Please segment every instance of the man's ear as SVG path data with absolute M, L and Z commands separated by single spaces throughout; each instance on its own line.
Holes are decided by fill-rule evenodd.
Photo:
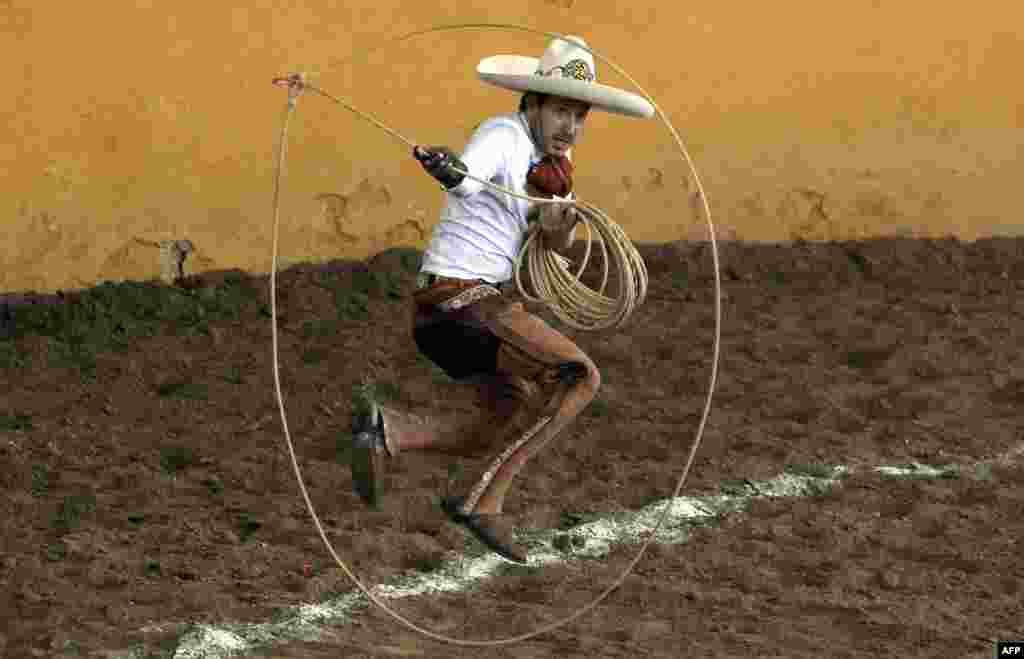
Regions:
M 535 113 L 536 109 L 536 96 L 532 94 L 528 94 L 525 100 L 525 111 L 527 116 L 531 116 Z
M 527 111 L 530 113 L 536 113 L 539 109 L 541 105 L 541 98 L 538 94 L 534 93 L 529 93 L 527 97 Z

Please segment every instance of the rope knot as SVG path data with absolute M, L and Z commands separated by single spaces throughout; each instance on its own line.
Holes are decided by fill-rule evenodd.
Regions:
M 306 89 L 305 76 L 301 73 L 294 73 L 284 77 L 274 78 L 272 82 L 275 86 L 284 87 L 288 87 L 288 93 L 289 105 L 294 107 L 295 101 L 302 93 Z

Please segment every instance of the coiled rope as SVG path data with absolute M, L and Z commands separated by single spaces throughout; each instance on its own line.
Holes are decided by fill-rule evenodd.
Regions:
M 337 564 L 366 597 L 383 611 L 409 629 L 434 640 L 459 646 L 488 647 L 519 643 L 556 630 L 576 620 L 593 609 L 621 585 L 633 570 L 657 535 L 672 508 L 668 501 L 653 530 L 643 543 L 635 556 L 617 578 L 593 600 L 567 616 L 523 634 L 499 639 L 470 639 L 451 637 L 418 625 L 391 609 L 362 582 L 336 553 L 316 513 L 303 479 L 288 427 L 280 381 L 278 350 L 276 293 L 276 279 L 280 217 L 280 191 L 283 175 L 289 123 L 300 94 L 307 89 L 329 98 L 410 146 L 415 144 L 369 115 L 313 86 L 306 84 L 300 73 L 273 82 L 289 87 L 288 103 L 282 123 L 273 192 L 273 239 L 270 283 L 273 365 L 276 394 L 286 441 L 292 465 L 301 493 L 322 540 Z M 634 85 L 651 104 L 674 139 L 695 180 L 709 230 L 714 268 L 715 294 L 715 328 L 710 382 L 701 419 L 681 474 L 670 500 L 678 497 L 694 461 L 709 414 L 718 373 L 721 327 L 721 288 L 718 252 L 710 210 L 699 176 L 685 147 L 674 127 L 650 95 L 622 69 L 606 58 L 588 47 L 580 46 L 610 66 Z M 362 53 L 363 57 L 389 46 L 418 36 L 447 31 L 478 29 L 492 29 L 529 32 L 555 39 L 565 39 L 564 35 L 513 24 L 491 23 L 463 23 L 437 26 L 404 34 Z M 539 203 L 569 203 L 583 209 L 594 208 L 594 225 L 610 227 L 613 222 L 603 223 L 598 209 L 567 200 L 525 197 Z M 567 273 L 567 262 L 556 259 L 556 263 L 541 267 L 553 273 Z M 479 181 L 506 194 L 523 198 L 523 196 L 485 181 Z M 577 293 L 567 293 L 573 286 L 567 285 L 557 294 L 574 300 Z M 644 274 L 644 287 L 638 286 L 638 293 L 646 288 L 646 271 L 637 269 Z M 541 279 L 555 279 L 556 275 L 542 275 Z M 524 244 L 523 253 L 530 244 Z
M 621 327 L 646 297 L 648 279 L 646 267 L 641 256 L 622 228 L 600 209 L 588 203 L 575 202 L 577 211 L 582 218 L 581 222 L 588 232 L 584 256 L 575 274 L 569 272 L 570 260 L 552 249 L 543 248 L 544 235 L 536 228 L 529 233 L 518 255 L 515 271 L 516 284 L 521 295 L 532 302 L 545 304 L 560 321 L 576 329 L 587 331 Z M 595 291 L 583 283 L 580 278 L 588 263 L 595 236 L 595 228 L 602 257 L 603 272 L 600 288 Z M 609 246 L 618 274 L 618 290 L 615 299 L 604 295 L 609 275 Z M 524 288 L 521 277 L 524 261 L 536 296 L 529 294 Z

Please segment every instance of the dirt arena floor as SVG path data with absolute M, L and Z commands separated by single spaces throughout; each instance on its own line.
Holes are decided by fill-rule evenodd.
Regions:
M 883 240 L 836 244 L 720 245 L 724 288 L 721 372 L 709 423 L 684 495 L 715 494 L 729 484 L 772 478 L 787 469 L 917 463 L 962 466 L 953 478 L 896 479 L 864 469 L 820 497 L 755 500 L 747 510 L 695 528 L 685 545 L 653 545 L 633 575 L 597 609 L 566 628 L 517 645 L 486 650 L 446 646 L 414 635 L 374 608 L 362 610 L 329 641 L 285 643 L 246 655 L 294 659 L 316 657 L 990 657 L 993 640 L 1024 640 L 1024 455 L 1014 454 L 1024 441 L 1024 240 Z M 268 278 L 229 272 L 192 277 L 178 287 L 111 285 L 54 299 L 6 295 L 14 314 L 0 326 L 0 538 L 0 653 L 3 657 L 114 656 L 135 647 L 140 656 L 173 657 L 172 635 L 141 631 L 152 622 L 265 622 L 280 608 L 353 590 L 342 571 L 334 567 L 307 513 L 291 469 L 274 392 Z M 281 378 L 289 425 L 311 497 L 337 550 L 361 577 L 374 584 L 411 570 L 428 572 L 465 543 L 436 507 L 436 495 L 472 478 L 497 447 L 464 456 L 404 453 L 393 466 L 390 497 L 380 511 L 364 510 L 351 488 L 345 450 L 352 388 L 363 375 L 373 375 L 382 394 L 421 413 L 469 406 L 472 393 L 417 356 L 408 328 L 416 255 L 394 249 L 370 261 L 296 267 L 278 275 Z M 672 492 L 695 434 L 710 376 L 714 316 L 711 251 L 705 242 L 642 247 L 651 277 L 649 297 L 624 331 L 571 335 L 601 368 L 605 386 L 579 421 L 519 479 L 506 507 L 527 528 L 555 528 L 578 515 L 635 509 Z M 638 549 L 625 545 L 604 559 L 509 571 L 469 592 L 391 601 L 399 612 L 442 633 L 475 639 L 513 636 L 567 614 L 609 585 Z

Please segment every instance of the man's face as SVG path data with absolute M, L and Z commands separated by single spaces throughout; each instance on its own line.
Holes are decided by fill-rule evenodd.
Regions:
M 585 121 L 590 109 L 589 104 L 576 100 L 549 95 L 538 108 L 536 98 L 533 99 L 528 112 L 534 127 L 535 134 L 541 141 L 540 148 L 545 154 L 555 156 L 564 156 L 568 150 L 578 143 L 582 136 Z

